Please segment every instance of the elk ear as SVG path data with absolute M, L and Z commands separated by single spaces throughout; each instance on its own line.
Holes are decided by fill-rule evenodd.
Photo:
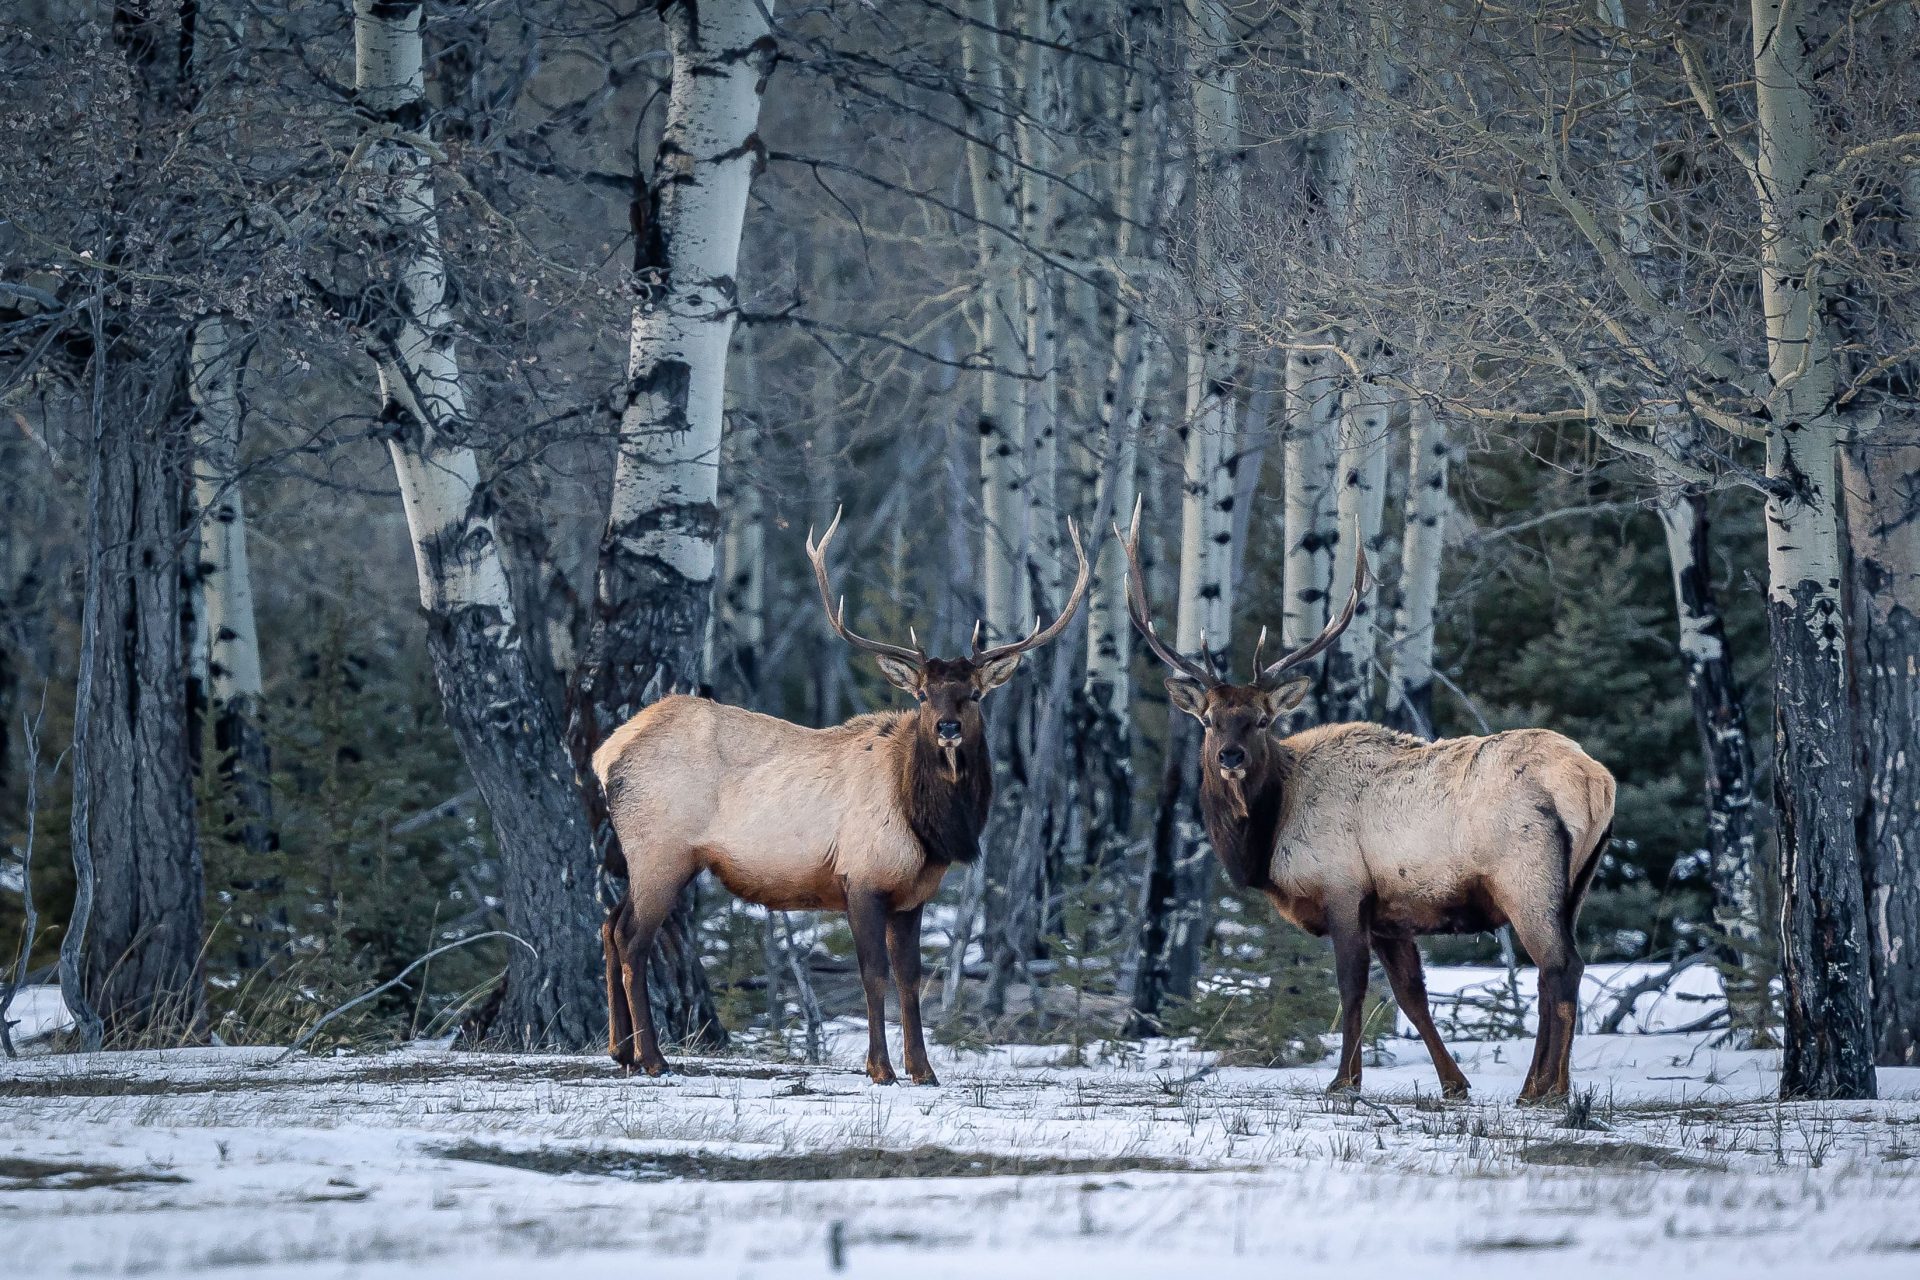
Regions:
M 1265 695 L 1265 706 L 1269 716 L 1276 717 L 1292 710 L 1302 702 L 1311 686 L 1311 677 L 1297 677 Z
M 1205 687 L 1198 682 L 1183 676 L 1171 676 L 1166 678 L 1165 683 L 1173 706 L 1197 719 L 1204 720 L 1206 693 Z
M 1020 662 L 1020 656 L 1016 654 L 996 659 L 979 668 L 973 676 L 976 687 L 982 695 L 989 692 L 1010 680 L 1016 672 Z
M 904 659 L 887 655 L 876 655 L 876 661 L 884 677 L 893 685 L 909 693 L 918 693 L 923 684 L 924 673 L 918 665 Z

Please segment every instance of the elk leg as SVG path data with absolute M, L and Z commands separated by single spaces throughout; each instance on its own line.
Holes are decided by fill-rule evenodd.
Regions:
M 1466 1098 L 1470 1090 L 1469 1082 L 1447 1049 L 1432 1020 L 1424 980 L 1423 962 L 1417 945 L 1412 938 L 1384 937 L 1375 935 L 1372 946 L 1380 961 L 1396 1001 L 1425 1043 L 1438 1075 L 1444 1095 L 1450 1098 Z
M 651 1077 L 665 1074 L 669 1068 L 660 1048 L 650 1003 L 647 981 L 649 959 L 655 936 L 671 910 L 690 875 L 664 874 L 660 868 L 648 868 L 648 874 L 630 879 L 630 907 L 624 929 L 616 925 L 615 933 L 624 943 L 622 978 L 630 1014 L 639 1068 Z
M 894 973 L 903 1034 L 906 1071 L 915 1084 L 938 1086 L 939 1082 L 930 1064 L 924 1040 L 920 1002 L 920 989 L 922 960 L 920 948 L 922 908 L 917 906 L 909 910 L 893 913 L 887 921 L 887 949 Z
M 630 907 L 624 898 L 608 912 L 602 926 L 609 1022 L 609 1052 L 614 1061 L 630 1072 L 635 1064 L 631 1011 L 625 994 L 622 952 L 625 934 L 630 925 Z
M 1336 978 L 1342 1005 L 1342 1042 L 1338 1072 L 1328 1092 L 1356 1091 L 1360 1088 L 1362 1069 L 1362 1029 L 1370 963 L 1367 928 L 1356 910 L 1350 917 L 1334 920 L 1330 930 L 1334 944 Z
M 866 1062 L 867 1072 L 874 1083 L 888 1085 L 896 1082 L 888 1051 L 885 1027 L 885 990 L 888 979 L 887 940 L 887 906 L 881 895 L 866 891 L 854 891 L 848 893 L 848 912 L 866 1002 L 869 1031 L 869 1046 Z
M 1569 1068 L 1572 1040 L 1577 1027 L 1577 1005 L 1579 986 L 1584 967 L 1577 953 L 1570 928 L 1559 918 L 1535 919 L 1530 915 L 1513 917 L 1516 935 L 1539 969 L 1538 1028 L 1534 1058 L 1518 1099 L 1524 1103 L 1552 1102 L 1569 1093 Z

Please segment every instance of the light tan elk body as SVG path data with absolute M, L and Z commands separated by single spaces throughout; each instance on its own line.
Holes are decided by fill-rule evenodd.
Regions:
M 1571 740 L 1547 730 L 1521 730 L 1431 743 L 1370 723 L 1329 724 L 1281 739 L 1268 732 L 1277 717 L 1299 704 L 1311 681 L 1284 676 L 1325 650 L 1350 623 L 1368 574 L 1363 554 L 1346 609 L 1310 644 L 1262 668 L 1256 646 L 1254 682 L 1234 685 L 1164 646 L 1152 626 L 1137 561 L 1138 510 L 1126 541 L 1132 619 L 1157 655 L 1177 672 L 1166 681 L 1174 705 L 1203 724 L 1200 803 L 1208 835 L 1232 882 L 1264 893 L 1284 917 L 1316 936 L 1331 936 L 1342 1009 L 1342 1046 L 1333 1091 L 1360 1087 L 1362 1020 L 1371 950 L 1378 957 L 1397 1002 L 1427 1045 L 1446 1095 L 1466 1096 L 1470 1085 L 1441 1042 L 1428 1008 L 1417 935 L 1488 931 L 1509 923 L 1539 970 L 1539 1032 L 1521 1099 L 1535 1101 L 1567 1095 L 1582 964 L 1574 936 L 1579 909 L 1610 833 L 1616 788 L 1612 775 Z
M 739 898 L 771 908 L 838 911 L 848 914 L 868 1009 L 867 1071 L 875 1083 L 894 1083 L 883 1023 L 889 960 L 897 983 L 907 1071 L 915 1083 L 938 1083 L 927 1058 L 919 1007 L 921 913 L 951 864 L 974 859 L 993 793 L 981 699 L 1013 675 L 1023 654 L 1060 634 L 1084 597 L 1090 569 L 1071 524 L 1080 573 L 1064 610 L 1051 625 L 1016 643 L 984 649 L 959 659 L 929 658 L 922 650 L 869 641 L 849 631 L 831 599 L 824 557 L 839 518 L 808 551 L 830 624 L 854 648 L 873 654 L 887 680 L 916 697 L 918 709 L 863 715 L 836 727 L 816 730 L 698 697 L 672 696 L 653 704 L 609 736 L 592 760 L 628 863 L 629 894 L 602 927 L 607 961 L 611 1056 L 655 1076 L 667 1070 L 656 1035 L 644 976 L 655 934 L 685 884 L 707 869 Z

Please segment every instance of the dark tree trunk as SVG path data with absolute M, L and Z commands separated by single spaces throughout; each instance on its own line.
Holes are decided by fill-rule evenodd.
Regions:
M 621 539 L 611 530 L 602 548 L 600 597 L 588 650 L 574 689 L 570 733 L 580 785 L 587 792 L 596 843 L 603 849 L 607 883 L 602 896 L 617 900 L 625 894 L 626 855 L 613 831 L 589 763 L 593 751 L 609 733 L 659 697 L 672 692 L 698 692 L 702 687 L 699 666 L 711 600 L 712 582 L 692 583 L 658 561 L 642 562 L 621 549 Z M 687 887 L 657 935 L 647 978 L 660 1040 L 714 1048 L 724 1047 L 727 1038 L 705 977 L 695 930 L 696 882 Z
M 1909 427 L 1897 438 L 1881 437 L 1854 442 L 1845 459 L 1853 601 L 1850 620 L 1863 807 L 1860 823 L 1878 1064 L 1889 1066 L 1920 1066 L 1920 433 Z
M 94 637 L 84 736 L 72 758 L 73 786 L 85 799 L 75 807 L 73 841 L 90 855 L 96 884 L 81 977 L 82 991 L 102 1020 L 108 1044 L 196 1039 L 205 1034 L 206 1012 L 200 959 L 204 920 L 204 872 L 195 827 L 187 719 L 186 654 L 181 625 L 181 546 L 191 535 L 182 518 L 190 458 L 183 401 L 163 379 L 109 402 L 92 465 L 98 469 L 100 511 L 88 562 L 97 578 L 82 624 Z
M 1845 745 L 1854 742 L 1841 627 L 1809 625 L 1824 614 L 1812 583 L 1802 583 L 1793 601 L 1769 599 L 1768 615 L 1775 670 L 1776 738 L 1775 787 L 1781 852 L 1782 966 L 1786 1036 L 1781 1090 L 1788 1098 L 1870 1098 L 1875 1096 L 1865 914 L 1856 827 L 1857 795 L 1854 761 Z
M 497 619 L 480 607 L 429 615 L 428 643 L 446 717 L 488 811 L 510 873 L 503 876 L 507 927 L 533 947 L 509 949 L 506 992 L 486 1028 L 486 1039 L 513 1048 L 585 1048 L 604 1040 L 603 969 L 591 881 L 593 866 L 583 855 L 590 847 L 588 829 L 562 746 L 560 725 L 538 693 L 524 649 L 499 643 Z
M 1158 1034 L 1168 1001 L 1190 996 L 1198 972 L 1214 864 L 1198 817 L 1198 727 L 1187 717 L 1177 714 L 1168 737 L 1166 763 L 1153 827 L 1147 874 L 1143 888 L 1139 942 L 1128 1035 Z
M 1722 614 L 1712 583 L 1709 523 L 1705 494 L 1689 489 L 1662 494 L 1660 514 L 1667 534 L 1679 625 L 1679 646 L 1702 750 L 1713 917 L 1720 937 L 1718 962 L 1723 975 L 1733 1031 L 1751 1046 L 1771 1039 L 1770 979 L 1777 963 L 1763 923 L 1758 841 L 1754 817 L 1753 762 L 1742 697 L 1734 679 L 1733 663 Z

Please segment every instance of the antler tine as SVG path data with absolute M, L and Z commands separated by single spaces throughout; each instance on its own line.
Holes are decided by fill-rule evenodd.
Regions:
M 826 549 L 839 526 L 843 510 L 837 507 L 834 519 L 816 545 L 810 526 L 806 541 L 806 551 L 813 568 L 823 607 L 829 622 L 836 634 L 855 649 L 879 655 L 896 657 L 921 665 L 926 661 L 925 654 L 916 647 L 909 648 L 871 640 L 851 632 L 845 625 L 845 599 L 841 597 L 836 611 L 825 562 Z
M 1091 566 L 1083 547 L 1076 523 L 1070 518 L 1066 521 L 1069 534 L 1078 562 L 1078 570 L 1075 584 L 1065 605 L 1056 619 L 1043 630 L 1036 617 L 1034 630 L 1025 639 L 981 652 L 976 649 L 974 660 L 977 664 L 1023 653 L 1049 642 L 1063 631 L 1076 612 L 1087 591 L 1091 576 Z
M 1268 629 L 1263 625 L 1257 637 L 1253 653 L 1252 665 L 1257 677 L 1258 673 L 1261 669 L 1261 659 L 1268 635 Z
M 1120 539 L 1127 564 L 1127 597 L 1130 618 L 1160 660 L 1180 673 L 1209 687 L 1215 687 L 1223 683 L 1214 673 L 1187 659 L 1164 644 L 1155 630 L 1145 596 L 1145 580 L 1138 561 L 1138 544 L 1141 504 L 1137 497 L 1128 533 L 1122 535 L 1116 524 L 1113 532 Z
M 1332 620 L 1315 639 L 1302 648 L 1285 655 L 1257 673 L 1255 682 L 1263 687 L 1272 687 L 1283 673 L 1311 660 L 1332 645 L 1351 623 L 1362 595 L 1371 584 L 1370 571 L 1364 547 L 1356 547 L 1356 563 L 1354 583 L 1348 599 L 1340 615 Z

